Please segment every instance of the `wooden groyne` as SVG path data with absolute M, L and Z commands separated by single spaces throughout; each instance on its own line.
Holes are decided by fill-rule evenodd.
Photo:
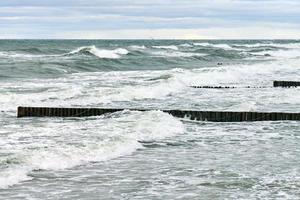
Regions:
M 247 88 L 245 89 L 250 88 L 268 88 L 270 87 L 260 86 L 256 86 L 258 87 L 252 86 L 237 87 L 233 86 L 191 86 L 189 87 L 196 88 L 211 89 L 232 89 L 243 88 Z
M 264 86 L 243 86 L 239 87 L 233 86 L 210 86 L 204 85 L 202 86 L 191 86 L 189 87 L 195 88 L 212 89 L 228 89 L 245 88 L 263 88 L 272 88 L 272 87 Z M 294 81 L 273 81 L 273 87 L 295 87 L 300 87 L 300 82 Z
M 222 122 L 231 122 L 254 121 L 267 121 L 290 120 L 300 120 L 300 113 L 293 113 L 271 112 L 237 112 L 215 111 L 203 111 L 181 110 L 160 110 L 170 114 L 176 117 L 183 118 L 187 118 L 193 120 L 203 121 Z M 17 117 L 82 117 L 102 115 L 107 113 L 111 113 L 125 110 L 138 111 L 150 111 L 146 109 L 118 109 L 96 108 L 66 108 L 44 107 L 18 107 Z
M 274 81 L 273 83 L 273 87 L 298 87 L 300 86 L 300 82 L 298 81 Z
M 238 87 L 224 86 L 189 86 L 193 88 L 197 88 L 212 89 L 233 89 Z

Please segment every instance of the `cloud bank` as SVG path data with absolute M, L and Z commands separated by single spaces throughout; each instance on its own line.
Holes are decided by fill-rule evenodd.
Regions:
M 149 39 L 153 38 L 162 39 L 300 39 L 300 1 L 296 0 L 188 0 L 120 0 L 116 1 L 112 0 L 95 0 L 91 1 L 83 0 L 10 0 L 0 2 L 0 38 L 6 39 L 11 38 L 17 38 L 21 39 L 30 38 L 34 39 L 47 38 L 60 39 L 65 38 L 76 39 Z

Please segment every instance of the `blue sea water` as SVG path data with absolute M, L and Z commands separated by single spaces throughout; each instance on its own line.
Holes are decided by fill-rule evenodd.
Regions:
M 224 123 L 200 122 L 176 118 L 157 110 L 162 109 L 182 109 L 228 111 L 265 111 L 300 112 L 300 88 L 272 88 L 272 80 L 292 80 L 299 81 L 300 71 L 300 40 L 210 40 L 206 41 L 180 40 L 0 40 L 0 199 L 300 199 L 300 123 L 295 121 Z M 97 117 L 75 118 L 16 118 L 16 106 L 100 107 L 119 108 L 150 108 L 154 111 L 143 112 L 125 111 Z M 194 88 L 190 87 L 203 85 L 218 86 L 234 86 L 238 88 L 221 90 Z M 262 88 L 248 88 L 244 86 L 253 86 Z

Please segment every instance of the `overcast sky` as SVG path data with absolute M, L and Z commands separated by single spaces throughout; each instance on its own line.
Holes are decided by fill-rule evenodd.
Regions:
M 33 39 L 46 38 L 113 39 L 139 39 L 144 38 L 148 39 L 152 38 L 157 39 L 242 39 L 300 39 L 300 0 L 117 0 L 0 0 L 0 38 L 35 38 Z

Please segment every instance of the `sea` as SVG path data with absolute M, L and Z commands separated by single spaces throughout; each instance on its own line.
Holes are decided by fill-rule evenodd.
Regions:
M 300 112 L 300 88 L 272 88 L 274 80 L 300 81 L 300 40 L 0 40 L 0 199 L 19 199 L 34 200 L 41 199 L 138 200 L 182 199 L 186 200 L 217 199 L 300 199 L 300 121 L 220 122 L 197 121 L 187 118 L 176 118 L 159 110 L 166 109 L 178 109 L 208 111 L 252 111 L 275 112 Z M 126 110 L 101 116 L 61 118 L 35 117 L 16 118 L 17 106 L 25 106 L 127 108 Z M 221 86 L 236 87 L 225 89 L 194 88 L 190 86 Z M 129 108 L 151 109 L 145 112 L 130 111 Z

